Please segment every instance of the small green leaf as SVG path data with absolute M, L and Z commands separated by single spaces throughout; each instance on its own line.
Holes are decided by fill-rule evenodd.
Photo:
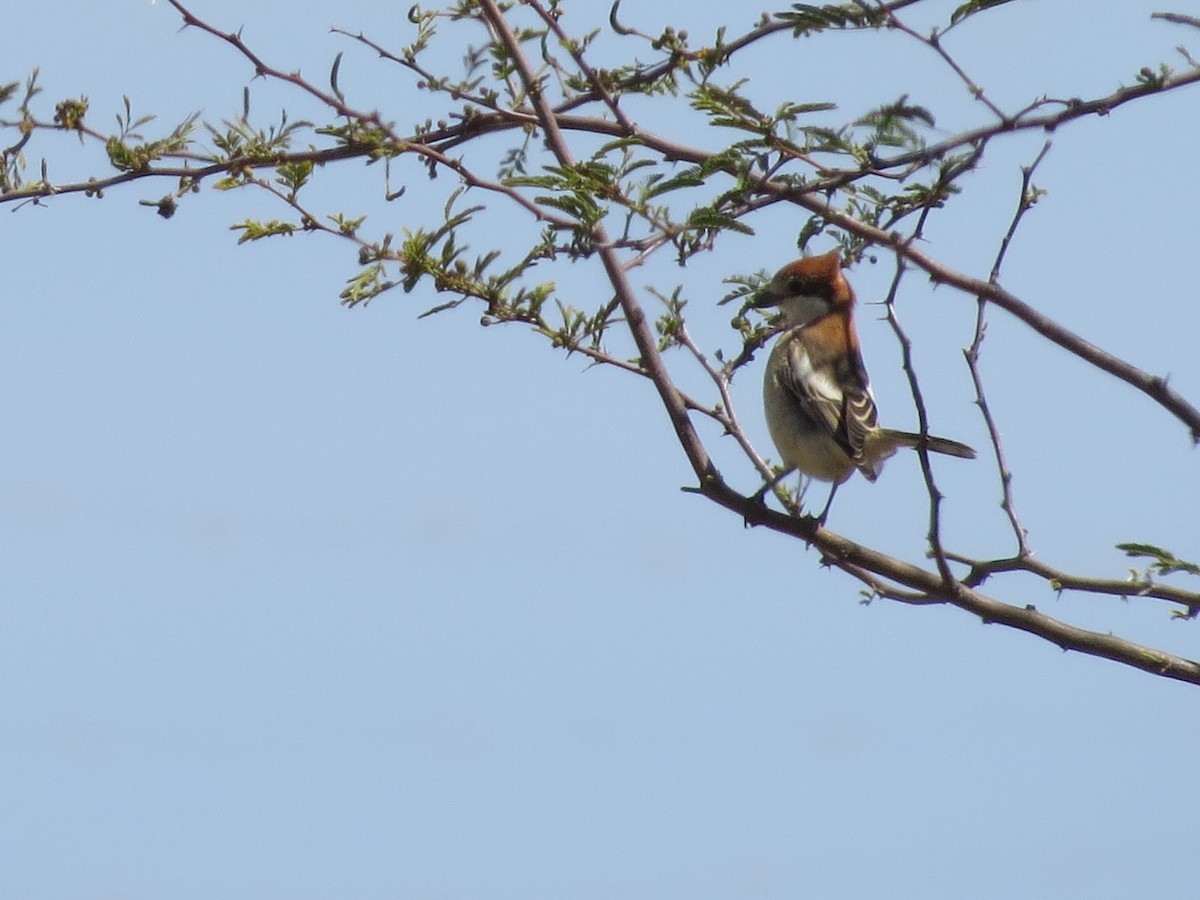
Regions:
M 739 220 L 729 215 L 719 212 L 707 207 L 702 207 L 693 211 L 687 221 L 688 227 L 695 228 L 730 230 L 743 234 L 751 235 L 755 233 L 752 228 Z
M 1147 543 L 1128 542 L 1116 545 L 1117 549 L 1123 550 L 1128 557 L 1151 559 L 1147 572 L 1162 575 L 1167 575 L 1180 572 L 1192 575 L 1200 575 L 1200 565 L 1189 561 L 1179 559 L 1169 550 Z
M 264 222 L 252 220 L 247 220 L 242 223 L 230 226 L 230 230 L 241 231 L 242 233 L 238 240 L 238 244 L 259 240 L 268 237 L 282 235 L 291 236 L 297 229 L 296 225 L 275 220 Z
M 675 190 L 690 187 L 698 187 L 704 185 L 704 178 L 699 168 L 693 166 L 674 176 L 657 182 L 647 188 L 645 198 L 650 199 Z
M 982 11 L 1002 5 L 1012 1 L 1010 0 L 968 0 L 968 2 L 962 4 L 953 11 L 950 18 L 950 24 L 954 25 L 968 17 Z
M 777 19 L 791 26 L 795 35 L 805 35 L 833 28 L 841 29 L 862 24 L 868 19 L 868 14 L 863 9 L 850 5 L 826 5 L 820 6 L 803 3 L 793 3 L 791 12 L 775 14 Z

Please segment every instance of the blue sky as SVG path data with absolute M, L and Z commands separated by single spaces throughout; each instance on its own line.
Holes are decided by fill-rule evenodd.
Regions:
M 692 478 L 652 392 L 632 378 L 561 357 L 520 329 L 480 328 L 473 308 L 417 321 L 432 294 L 390 295 L 352 312 L 335 302 L 355 255 L 332 240 L 295 238 L 236 247 L 231 222 L 280 213 L 253 195 L 204 193 L 167 223 L 136 203 L 167 188 L 136 184 L 96 201 L 75 196 L 0 214 L 5 280 L 0 318 L 0 744 L 0 895 L 25 898 L 1115 897 L 1194 890 L 1187 841 L 1197 799 L 1179 762 L 1200 737 L 1196 689 L 1074 654 L 948 609 L 858 603 L 858 587 L 797 543 L 757 530 L 678 488 Z M 1153 99 L 1061 131 L 1036 181 L 1050 190 L 1018 234 L 1004 283 L 1042 310 L 1198 399 L 1194 180 L 1187 169 L 1197 140 L 1196 90 Z M 1014 471 L 1017 501 L 1040 558 L 1065 569 L 1121 577 L 1120 540 L 1152 540 L 1196 560 L 1197 459 L 1182 425 L 995 311 L 984 366 Z M 212 120 L 237 113 L 250 73 L 229 47 L 179 27 L 166 4 L 64 2 L 9 11 L 0 39 L 3 82 L 41 66 L 47 102 L 88 93 L 94 122 L 110 123 L 123 95 L 167 124 L 198 108 Z M 1016 3 L 962 29 L 956 49 L 998 102 L 1105 93 L 1200 35 L 1148 20 L 1155 5 L 1138 1 L 1080 23 L 1086 3 Z M 393 99 L 398 120 L 427 115 L 403 90 L 408 80 L 326 31 L 333 24 L 399 42 L 411 27 L 397 4 L 195 1 L 194 12 L 245 37 L 278 65 L 320 80 L 343 49 L 342 87 Z M 940 111 L 947 131 L 982 115 L 935 61 L 897 41 L 886 54 L 837 35 L 794 44 L 779 38 L 752 77 L 768 99 L 828 99 L 863 110 L 903 90 Z M 915 337 L 937 432 L 985 447 L 960 356 L 971 335 L 974 303 L 913 281 L 901 312 Z M 682 283 L 692 301 L 690 325 L 707 347 L 728 340 L 725 275 L 775 268 L 795 255 L 796 211 L 776 209 L 686 268 L 648 267 L 645 283 Z M 969 194 L 929 230 L 929 250 L 953 265 L 985 275 L 1038 134 L 990 152 Z M 830 527 L 896 553 L 920 553 L 924 494 L 915 459 L 895 459 L 877 485 L 855 479 L 840 491 Z M 1165 606 L 1054 595 L 1034 580 L 997 588 L 1004 599 L 1197 657 L 1197 624 L 1169 620 Z M 995 477 L 951 459 L 939 468 L 954 546 L 983 555 L 1007 551 Z M 915 423 L 893 336 L 865 305 L 859 327 L 885 420 L 903 428 Z M 763 453 L 771 450 L 757 410 L 761 358 L 734 385 L 739 411 Z M 407 204 L 370 208 L 382 231 L 432 220 L 419 184 Z M 849 273 L 862 301 L 880 298 L 892 272 L 885 257 Z M 684 14 L 694 36 L 752 20 L 695 3 Z M 330 172 L 330 188 L 371 202 L 375 172 Z M 714 433 L 707 435 L 727 476 L 753 491 L 752 473 Z M 255 82 L 255 109 L 298 108 L 286 91 Z M 52 178 L 84 165 L 66 139 L 52 146 Z M 581 21 L 603 20 L 606 4 L 568 4 Z M 566 273 L 570 290 L 592 290 L 597 274 Z

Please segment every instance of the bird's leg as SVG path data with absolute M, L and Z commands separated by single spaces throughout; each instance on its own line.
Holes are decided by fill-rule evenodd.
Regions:
M 832 485 L 830 493 L 826 504 L 819 516 L 815 517 L 815 521 L 819 526 L 823 527 L 827 518 L 833 499 L 841 482 L 834 481 Z

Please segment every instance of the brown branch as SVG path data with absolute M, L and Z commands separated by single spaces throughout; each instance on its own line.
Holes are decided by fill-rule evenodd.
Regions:
M 979 560 L 956 554 L 948 554 L 950 558 L 969 566 L 971 570 L 961 581 L 969 587 L 976 587 L 995 574 L 1014 572 L 1027 572 L 1046 580 L 1055 591 L 1070 590 L 1121 597 L 1146 597 L 1164 600 L 1187 608 L 1186 618 L 1193 618 L 1200 614 L 1200 593 L 1148 580 L 1127 580 L 1094 578 L 1070 574 L 1043 563 L 1031 556 L 1018 556 L 1005 559 Z
M 1029 111 L 1048 104 L 1057 104 L 1063 107 L 1060 111 L 1039 116 L 1022 113 L 1000 126 L 994 124 L 963 132 L 942 142 L 923 149 L 876 161 L 876 165 L 882 168 L 902 167 L 913 164 L 924 164 L 936 160 L 961 147 L 1002 132 L 1041 130 L 1051 133 L 1060 126 L 1076 119 L 1094 115 L 1104 117 L 1122 105 L 1159 93 L 1177 89 L 1200 82 L 1200 69 L 1150 82 L 1120 88 L 1106 96 L 1089 100 L 1074 98 L 1064 100 L 1044 98 L 1033 105 Z
M 59 185 L 36 185 L 0 195 L 0 201 L 5 203 L 75 193 L 95 194 L 119 185 L 144 179 L 189 179 L 196 183 L 238 170 L 272 168 L 287 164 L 311 162 L 315 165 L 358 158 L 372 158 L 382 150 L 395 149 L 399 152 L 410 152 L 454 172 L 467 186 L 502 195 L 516 203 L 540 221 L 562 230 L 575 229 L 574 221 L 553 214 L 512 188 L 477 176 L 459 160 L 447 156 L 435 147 L 414 139 L 394 138 L 394 144 L 349 144 L 333 148 L 279 153 L 266 160 L 256 156 L 234 157 L 201 166 L 153 166 L 134 171 L 128 171 L 106 178 Z M 164 155 L 165 159 L 196 158 L 193 154 L 172 154 Z M 60 126 L 45 126 L 60 131 Z
M 769 21 L 764 13 L 762 24 L 723 44 L 719 55 L 707 48 L 689 53 L 687 59 L 698 59 L 707 54 L 709 64 L 713 66 L 726 62 L 736 54 L 763 39 L 782 32 L 793 31 L 795 26 L 783 20 Z M 633 92 L 664 77 L 680 65 L 673 55 L 666 60 L 647 67 L 632 77 L 618 83 L 614 87 L 618 93 Z M 877 2 L 872 8 L 864 8 L 861 23 L 857 27 L 867 31 L 872 27 L 868 24 L 873 17 L 881 16 L 920 3 L 924 0 L 892 0 L 892 2 Z M 653 46 L 656 38 L 620 24 L 616 16 L 622 0 L 616 0 L 611 5 L 609 21 L 615 33 L 624 36 L 635 36 Z M 562 113 L 602 98 L 601 89 L 603 85 L 593 81 L 593 89 L 580 95 L 561 107 L 556 108 L 556 112 Z
M 948 284 L 992 302 L 1020 320 L 1040 335 L 1101 370 L 1141 391 L 1184 423 L 1190 431 L 1193 442 L 1200 442 L 1200 411 L 1169 387 L 1165 377 L 1152 375 L 1100 348 L 1036 310 L 1000 286 L 964 275 L 935 260 L 921 251 L 906 247 L 906 254 L 936 281 Z
M 297 73 L 287 73 L 269 66 L 246 45 L 239 32 L 223 32 L 193 14 L 178 0 L 166 0 L 181 15 L 185 27 L 195 27 L 228 43 L 255 66 L 256 75 L 275 79 L 289 83 L 312 96 L 324 105 L 346 118 L 363 121 L 374 121 L 378 118 L 349 107 L 337 95 L 323 91 L 304 79 Z
M 1164 12 L 1156 12 L 1151 14 L 1151 18 L 1165 21 L 1175 24 L 1183 24 L 1193 27 L 1200 28 L 1200 18 L 1176 13 Z
M 633 125 L 620 107 L 610 90 L 606 87 L 580 51 L 577 42 L 570 38 L 561 27 L 557 18 L 549 13 L 538 0 L 525 0 L 526 4 L 533 8 L 568 51 L 586 80 L 592 85 L 592 89 L 612 113 L 617 123 L 627 132 L 633 131 Z
M 641 364 L 647 369 L 663 403 L 676 434 L 701 484 L 721 481 L 720 476 L 690 420 L 679 391 L 674 385 L 660 354 L 647 318 L 630 284 L 627 273 L 601 222 L 593 226 L 593 235 L 607 276 L 620 302 L 627 326 L 639 351 Z M 481 4 L 490 25 L 496 32 L 512 57 L 544 131 L 550 149 L 561 165 L 568 166 L 574 163 L 573 156 L 561 130 L 558 117 L 550 106 L 520 44 L 494 0 L 481 0 Z
M 1040 612 L 1032 605 L 1018 606 L 999 601 L 963 584 L 956 585 L 953 592 L 947 594 L 941 575 L 863 546 L 823 528 L 815 531 L 812 521 L 779 513 L 737 493 L 720 481 L 703 486 L 701 491 L 707 498 L 742 516 L 749 525 L 758 525 L 802 539 L 817 546 L 832 565 L 856 567 L 879 574 L 922 595 L 924 603 L 942 601 L 976 615 L 986 624 L 1002 624 L 1048 640 L 1061 648 L 1107 659 L 1160 676 L 1200 685 L 1200 663 L 1108 634 L 1072 626 Z

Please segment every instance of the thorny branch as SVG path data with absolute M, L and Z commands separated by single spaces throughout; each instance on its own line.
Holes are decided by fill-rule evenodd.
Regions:
M 1029 558 L 1030 552 L 1027 541 L 1027 532 L 1020 522 L 1016 510 L 1012 486 L 1013 474 L 1008 464 L 1001 440 L 999 428 L 988 402 L 979 363 L 986 332 L 987 303 L 981 297 L 977 305 L 976 326 L 972 343 L 964 352 L 980 411 L 985 423 L 993 450 L 1001 485 L 1002 497 L 1001 506 L 1007 516 L 1017 544 L 1019 558 Z M 1032 183 L 1033 174 L 1049 152 L 1051 145 L 1048 140 L 1031 164 L 1023 168 L 1020 194 L 1017 205 L 1007 231 L 1001 241 L 989 279 L 990 283 L 998 283 L 1002 266 L 1013 238 L 1023 218 L 1037 200 L 1038 194 Z

